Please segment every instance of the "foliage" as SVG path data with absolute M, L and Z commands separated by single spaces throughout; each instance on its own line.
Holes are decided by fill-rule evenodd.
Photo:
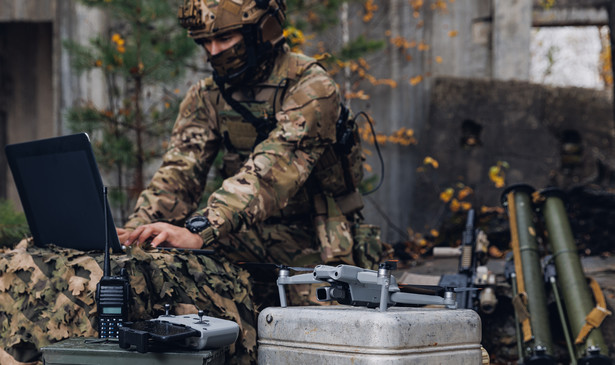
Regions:
M 74 132 L 88 132 L 92 139 L 98 163 L 105 172 L 113 172 L 117 179 L 110 188 L 110 199 L 121 209 L 123 219 L 132 205 L 134 198 L 144 187 L 144 169 L 150 160 L 160 157 L 164 148 L 163 141 L 167 138 L 178 110 L 180 89 L 170 90 L 165 86 L 183 74 L 188 61 L 197 48 L 178 25 L 175 17 L 177 4 L 172 0 L 79 0 L 85 5 L 102 9 L 112 16 L 113 21 L 108 31 L 93 38 L 85 45 L 70 41 L 63 42 L 70 54 L 72 65 L 77 72 L 99 71 L 104 75 L 108 105 L 103 108 L 88 100 L 83 100 L 68 110 L 66 117 L 70 129 Z M 132 181 L 125 181 L 127 175 Z
M 339 9 L 344 2 L 360 2 L 360 0 L 287 0 L 287 13 L 290 20 L 289 23 L 298 29 L 305 30 L 309 29 L 317 33 L 321 32 L 333 25 L 338 24 L 339 20 Z
M 15 211 L 10 201 L 4 200 L 0 200 L 0 247 L 11 246 L 15 244 L 24 238 L 29 236 L 30 234 L 29 228 L 24 214 L 20 212 Z
M 600 36 L 602 47 L 599 57 L 599 66 L 600 64 L 599 75 L 603 81 L 606 88 L 611 88 L 613 85 L 613 75 L 611 54 L 612 56 L 611 47 L 610 35 L 607 28 L 602 28 L 600 32 Z
M 505 170 L 509 168 L 509 164 L 505 161 L 497 161 L 496 165 L 490 167 L 489 172 L 489 178 L 494 184 L 496 188 L 501 188 L 505 186 Z

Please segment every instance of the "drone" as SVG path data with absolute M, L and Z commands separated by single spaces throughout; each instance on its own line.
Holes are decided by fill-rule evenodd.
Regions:
M 335 301 L 341 304 L 356 306 L 366 306 L 370 308 L 378 307 L 381 312 L 385 312 L 389 306 L 393 306 L 397 304 L 418 305 L 442 305 L 448 309 L 457 309 L 456 292 L 470 290 L 466 288 L 446 288 L 438 287 L 435 293 L 442 292 L 444 295 L 403 292 L 391 272 L 396 269 L 396 262 L 388 261 L 379 265 L 378 271 L 360 268 L 355 266 L 342 264 L 337 266 L 319 265 L 311 269 L 307 269 L 310 273 L 290 275 L 291 270 L 296 271 L 306 271 L 306 268 L 294 268 L 280 265 L 277 283 L 281 307 L 287 307 L 286 292 L 285 285 L 298 284 L 317 284 L 328 283 L 328 286 L 318 287 L 316 291 L 317 300 L 323 302 Z

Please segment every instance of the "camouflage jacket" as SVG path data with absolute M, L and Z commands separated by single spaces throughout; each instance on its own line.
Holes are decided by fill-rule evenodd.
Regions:
M 294 206 L 304 210 L 311 205 L 309 195 L 326 185 L 334 196 L 348 191 L 346 182 L 336 183 L 344 173 L 321 168 L 321 177 L 309 179 L 318 180 L 308 187 L 306 183 L 323 155 L 331 149 L 336 137 L 335 123 L 340 112 L 340 96 L 336 85 L 324 69 L 311 58 L 284 50 L 277 58 L 272 72 L 267 80 L 251 88 L 235 90 L 232 96 L 259 117 L 275 115 L 275 126 L 266 139 L 254 146 L 255 131 L 252 125 L 242 120 L 241 116 L 226 103 L 217 86 L 211 79 L 202 80 L 191 88 L 180 106 L 180 112 L 174 127 L 169 148 L 151 182 L 139 197 L 135 210 L 125 226 L 129 228 L 156 221 L 164 221 L 175 224 L 182 224 L 186 218 L 195 212 L 206 183 L 207 175 L 220 148 L 225 147 L 227 155 L 236 153 L 240 161 L 238 171 L 224 180 L 222 187 L 211 195 L 206 208 L 200 213 L 207 216 L 219 237 L 259 223 L 273 216 L 289 216 L 280 212 Z

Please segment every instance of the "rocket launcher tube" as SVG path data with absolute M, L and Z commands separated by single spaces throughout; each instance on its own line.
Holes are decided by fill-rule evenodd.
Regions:
M 569 324 L 573 337 L 578 335 L 586 322 L 586 317 L 594 308 L 593 298 L 582 267 L 562 197 L 564 193 L 558 189 L 548 189 L 541 192 L 545 199 L 542 208 L 557 274 L 557 281 L 565 306 Z M 587 348 L 599 348 L 602 354 L 608 356 L 608 348 L 605 343 L 602 333 L 599 328 L 594 328 L 587 337 L 585 343 L 577 346 L 577 354 L 583 354 Z
M 516 237 L 512 237 L 513 245 L 518 244 L 518 250 L 513 249 L 516 253 L 514 258 L 516 262 L 515 267 L 519 267 L 517 262 L 520 258 L 521 270 L 516 273 L 523 278 L 522 284 L 518 287 L 520 295 L 525 295 L 529 317 L 529 321 L 533 338 L 533 348 L 543 348 L 547 355 L 552 355 L 553 351 L 552 339 L 547 308 L 547 304 L 542 271 L 536 238 L 536 233 L 533 223 L 533 205 L 531 199 L 531 193 L 535 190 L 527 185 L 515 185 L 507 188 L 503 195 L 506 199 L 505 204 L 508 208 L 508 213 L 511 227 L 511 236 L 515 233 Z M 528 341 L 527 335 L 523 340 Z M 514 243 L 515 239 L 519 241 Z

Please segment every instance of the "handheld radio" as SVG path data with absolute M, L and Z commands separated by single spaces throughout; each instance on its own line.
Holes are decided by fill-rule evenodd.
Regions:
M 98 315 L 98 330 L 100 338 L 118 338 L 119 332 L 119 328 L 126 322 L 128 313 L 130 308 L 130 294 L 131 290 L 127 272 L 123 267 L 120 276 L 110 276 L 110 253 L 108 236 L 107 205 L 107 188 L 103 186 L 104 223 L 105 221 L 105 245 L 104 268 L 103 276 L 97 285 L 96 294 L 96 300 Z

